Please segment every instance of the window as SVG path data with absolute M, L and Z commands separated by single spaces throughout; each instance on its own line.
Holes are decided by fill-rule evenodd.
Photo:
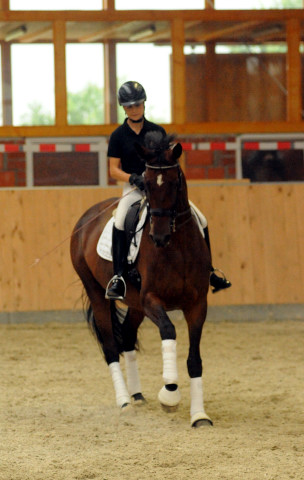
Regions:
M 102 9 L 102 0 L 43 0 L 10 0 L 10 9 L 13 10 L 77 10 L 98 10 Z
M 117 44 L 117 75 L 119 84 L 117 88 L 124 82 L 131 80 L 140 82 L 144 87 L 147 93 L 146 112 L 147 119 L 158 123 L 171 123 L 171 117 L 170 77 L 170 63 L 171 47 L 158 47 L 151 44 Z M 123 110 L 119 107 L 120 122 L 124 116 Z
M 186 3 L 185 0 L 156 0 L 143 2 L 142 0 L 122 0 L 116 0 L 115 4 L 117 10 L 135 10 L 139 9 L 146 10 L 181 10 L 185 9 L 189 10 L 198 9 L 205 9 L 205 0 L 188 0 Z M 245 2 L 242 0 L 218 0 L 214 0 L 214 7 L 219 10 L 223 9 L 224 10 L 267 9 L 272 8 L 282 9 L 295 8 L 302 9 L 303 7 L 302 0 L 289 0 L 288 2 L 284 0 L 249 0 Z
M 2 104 L 3 100 L 2 95 L 2 75 L 0 75 L 0 90 L 1 94 L 0 101 L 0 126 L 4 125 L 3 124 L 3 117 Z M 0 64 L 1 66 L 2 56 L 1 47 L 0 49 Z
M 116 10 L 138 10 L 136 9 L 145 10 L 162 10 L 195 9 L 204 9 L 204 0 L 188 0 L 186 3 L 185 0 L 159 0 L 147 1 L 143 2 L 142 0 L 128 0 L 128 2 L 125 0 L 116 0 L 115 5 Z
M 37 44 L 33 45 L 12 45 L 12 73 L 13 121 L 13 125 L 45 125 L 54 124 L 55 114 L 54 79 L 54 58 L 53 45 L 48 45 Z
M 228 9 L 235 10 L 241 10 L 250 9 L 254 10 L 269 9 L 288 9 L 295 8 L 302 9 L 303 7 L 302 0 L 251 0 L 247 0 L 247 2 L 243 2 L 242 0 L 229 0 L 229 7 L 227 7 L 227 0 L 215 0 L 215 8 L 219 10 L 223 9 L 224 10 Z
M 100 44 L 67 44 L 66 50 L 67 80 L 68 124 L 99 124 L 104 123 L 104 83 L 103 60 L 103 46 Z

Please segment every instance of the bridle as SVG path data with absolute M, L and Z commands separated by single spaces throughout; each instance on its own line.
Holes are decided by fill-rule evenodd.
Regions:
M 184 211 L 179 213 L 177 211 L 177 204 L 178 196 L 177 194 L 175 203 L 172 208 L 168 209 L 160 208 L 151 208 L 148 201 L 147 202 L 148 211 L 150 215 L 150 223 L 152 223 L 154 217 L 170 217 L 170 229 L 171 233 L 176 231 L 176 229 L 180 227 L 186 223 L 192 218 L 191 209 L 190 207 Z M 146 169 L 159 170 L 161 171 L 176 168 L 178 169 L 178 184 L 177 191 L 181 191 L 182 183 L 182 177 L 180 165 L 177 161 L 174 165 L 151 165 L 147 163 L 145 165 Z M 176 220 L 181 217 L 190 213 L 189 218 L 188 218 L 182 223 L 176 226 Z

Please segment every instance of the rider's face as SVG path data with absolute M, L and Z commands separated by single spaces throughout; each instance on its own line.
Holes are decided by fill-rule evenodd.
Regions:
M 138 120 L 142 118 L 144 114 L 144 102 L 140 102 L 142 103 L 136 103 L 130 106 L 125 106 L 123 107 L 126 114 L 128 118 L 129 118 L 132 120 Z

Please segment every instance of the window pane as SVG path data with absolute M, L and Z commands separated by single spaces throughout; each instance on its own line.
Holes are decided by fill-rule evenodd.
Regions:
M 104 123 L 104 87 L 103 46 L 100 44 L 67 44 L 66 49 L 67 75 L 68 107 L 68 124 L 99 124 Z
M 171 123 L 171 107 L 170 84 L 170 63 L 171 47 L 158 47 L 151 44 L 117 44 L 117 72 L 118 82 L 117 89 L 123 82 L 131 80 L 137 81 L 143 85 L 147 93 L 146 112 L 147 119 L 155 122 L 166 123 Z M 119 114 L 120 122 L 124 117 L 123 108 L 119 108 Z
M 128 2 L 125 0 L 116 0 L 115 5 L 116 10 L 138 10 L 136 9 L 145 10 L 173 10 L 184 9 L 204 9 L 205 4 L 205 0 L 188 0 L 186 3 L 185 0 L 159 0 L 147 1 L 143 2 L 142 0 L 128 0 Z
M 102 0 L 77 0 L 10 0 L 10 10 L 98 10 L 102 9 Z M 185 4 L 185 0 L 154 0 L 144 2 L 141 0 L 116 0 L 115 7 L 118 10 L 156 10 L 205 9 L 205 0 L 188 0 Z M 248 0 L 245 4 L 243 0 L 230 0 L 227 7 L 227 0 L 214 0 L 215 8 L 220 9 L 273 9 L 295 8 L 299 9 L 303 8 L 302 0 L 290 0 L 287 2 L 284 0 Z
M 102 9 L 102 0 L 43 0 L 10 0 L 10 9 L 13 10 L 98 10 Z
M 54 83 L 54 58 L 53 45 L 46 45 L 37 44 L 33 45 L 12 45 L 12 86 L 13 108 L 13 125 L 41 125 L 54 124 L 55 112 Z
M 178 10 L 185 9 L 189 10 L 194 9 L 205 9 L 205 0 L 188 0 L 186 3 L 185 0 L 156 0 L 143 2 L 142 0 L 122 0 L 116 0 L 115 4 L 117 10 L 134 10 L 138 9 L 159 10 Z M 245 2 L 242 0 L 218 0 L 214 0 L 215 9 L 233 10 L 237 9 L 241 10 L 250 9 L 273 9 L 296 8 L 300 9 L 303 8 L 302 0 L 290 0 L 287 2 L 284 0 L 248 0 Z
M 3 114 L 2 105 L 3 101 L 2 92 L 2 75 L 0 75 L 0 126 L 4 125 L 3 124 Z M 1 58 L 2 52 L 0 47 L 0 66 L 1 64 Z
M 243 2 L 242 0 L 229 0 L 229 9 L 237 9 L 241 10 L 250 9 L 256 10 L 263 9 L 289 9 L 293 8 L 302 9 L 303 5 L 302 0 L 287 0 L 289 1 L 283 0 L 247 0 L 247 2 Z M 221 9 L 226 10 L 227 8 L 227 0 L 215 0 L 215 8 L 219 10 Z

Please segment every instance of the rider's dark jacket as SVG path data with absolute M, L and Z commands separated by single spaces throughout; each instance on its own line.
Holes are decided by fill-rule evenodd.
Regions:
M 109 140 L 108 151 L 107 156 L 110 157 L 121 158 L 121 167 L 124 172 L 132 174 L 133 173 L 142 174 L 145 169 L 145 164 L 139 157 L 135 147 L 136 142 L 137 143 L 143 146 L 145 134 L 150 131 L 161 131 L 165 136 L 167 132 L 160 126 L 147 120 L 144 118 L 143 127 L 139 134 L 136 134 L 129 126 L 126 119 L 123 124 L 113 131 Z

